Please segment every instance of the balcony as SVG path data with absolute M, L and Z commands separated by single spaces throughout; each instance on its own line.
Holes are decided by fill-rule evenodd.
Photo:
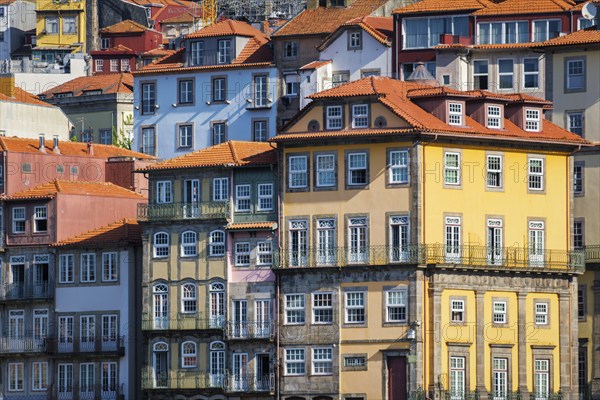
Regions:
M 73 339 L 68 341 L 53 339 L 46 339 L 47 343 L 46 346 L 49 352 L 59 355 L 66 354 L 76 354 L 82 356 L 90 355 L 91 356 L 96 355 L 107 356 L 111 355 L 122 356 L 125 354 L 125 339 L 122 335 L 121 337 L 91 338 L 89 340 Z
M 297 251 L 286 249 L 282 249 L 279 255 L 275 255 L 275 259 L 279 258 L 275 269 L 300 268 L 362 266 L 381 265 L 395 265 L 434 264 L 453 265 L 467 268 L 486 269 L 525 269 L 549 271 L 574 271 L 581 272 L 584 267 L 584 253 L 580 251 L 548 250 L 530 249 L 526 247 L 514 247 L 492 248 L 485 246 L 447 246 L 440 244 L 429 244 L 425 245 L 411 245 L 399 247 L 389 246 L 369 246 L 354 248 L 343 247 L 323 249 L 312 249 Z
M 47 344 L 46 339 L 42 338 L 24 337 L 15 338 L 7 337 L 2 337 L 0 340 L 0 354 L 29 353 L 45 353 L 47 350 Z
M 88 386 L 82 385 L 76 385 L 66 386 L 58 384 L 55 387 L 53 391 L 53 399 L 62 400 L 119 400 L 124 398 L 124 384 L 111 384 L 89 385 Z
M 146 315 L 146 316 L 142 318 L 142 330 L 149 331 L 189 330 L 222 330 L 225 326 L 224 316 L 213 317 L 211 318 L 185 317 L 181 316 L 174 319 L 156 317 L 158 318 L 151 318 Z
M 227 219 L 229 215 L 229 202 L 206 202 L 197 204 L 181 203 L 174 203 L 152 204 L 142 203 L 138 204 L 137 216 L 140 221 L 158 222 L 163 221 L 196 220 L 209 219 Z
M 275 326 L 273 321 L 261 322 L 252 321 L 234 322 L 229 321 L 226 325 L 225 330 L 227 339 L 239 339 L 243 340 L 254 339 L 274 339 Z
M 592 246 L 585 246 L 584 250 L 585 254 L 585 258 L 586 264 L 599 263 L 600 263 L 600 245 L 594 245 Z
M 186 389 L 225 389 L 226 374 L 211 374 L 204 372 L 190 371 L 192 372 L 173 371 L 162 373 L 157 373 L 149 369 L 142 372 L 141 385 L 143 390 L 163 390 Z
M 45 300 L 53 298 L 53 285 L 47 282 L 43 282 L 41 283 L 31 284 L 15 283 L 7 284 L 0 293 L 0 300 L 8 301 L 13 300 Z
M 258 375 L 246 374 L 236 374 L 228 373 L 226 381 L 226 392 L 270 392 L 275 390 L 275 375 L 273 374 Z

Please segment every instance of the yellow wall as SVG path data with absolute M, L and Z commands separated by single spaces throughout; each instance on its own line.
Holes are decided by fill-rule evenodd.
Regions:
M 36 44 L 38 47 L 58 45 L 64 46 L 68 46 L 74 43 L 81 43 L 84 45 L 80 48 L 74 46 L 73 50 L 84 50 L 86 39 L 86 23 L 85 0 L 73 1 L 74 0 L 57 3 L 52 0 L 38 0 L 36 4 L 37 19 L 36 24 Z M 63 16 L 76 16 L 77 22 L 77 34 L 63 34 Z M 59 17 L 59 28 L 57 34 L 50 34 L 44 33 L 45 29 L 45 16 Z

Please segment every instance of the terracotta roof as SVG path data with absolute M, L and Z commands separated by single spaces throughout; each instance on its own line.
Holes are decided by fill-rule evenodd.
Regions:
M 262 37 L 266 39 L 266 36 L 261 31 L 244 22 L 228 19 L 191 33 L 186 36 L 186 39 L 195 38 L 200 38 L 224 36 L 234 36 L 257 37 Z
M 136 52 L 132 49 L 128 47 L 121 44 L 118 45 L 107 49 L 106 49 L 90 51 L 91 56 L 107 54 L 105 55 L 114 54 L 132 54 L 132 56 L 136 56 Z
M 391 128 L 389 129 L 357 129 L 337 131 L 304 132 L 297 132 L 280 134 L 269 140 L 273 142 L 279 142 L 294 141 L 306 139 L 316 139 L 339 138 L 365 137 L 378 136 L 391 136 L 405 134 L 414 134 L 419 131 L 412 128 L 401 129 L 397 128 Z
M 210 147 L 157 163 L 149 166 L 140 171 L 211 167 L 219 166 L 228 167 L 235 167 L 254 166 L 276 164 L 276 150 L 271 144 L 262 142 L 229 141 L 224 143 Z
M 324 61 L 318 60 L 320 61 L 314 61 L 307 64 L 301 67 L 300 66 L 300 70 L 318 69 L 324 66 L 332 63 L 332 60 L 322 60 Z
M 125 1 L 139 5 L 145 6 L 154 5 L 158 5 L 163 7 L 169 5 L 176 6 L 180 6 L 197 7 L 197 4 L 191 1 L 179 0 L 123 0 Z
M 78 246 L 82 246 L 89 247 L 99 245 L 116 245 L 126 243 L 141 243 L 142 239 L 142 230 L 136 219 L 124 219 L 113 223 L 61 241 L 51 245 L 51 247 Z
M 97 90 L 101 90 L 103 94 L 111 94 L 116 93 L 133 94 L 133 76 L 129 73 L 115 73 L 113 74 L 106 74 L 100 75 L 79 77 L 55 87 L 42 93 L 48 99 L 59 93 L 73 93 L 73 97 L 84 95 L 86 91 Z
M 347 29 L 352 28 L 361 28 L 379 42 L 390 47 L 393 36 L 393 17 L 384 17 L 362 16 L 348 21 L 340 26 L 323 41 L 317 48 L 321 51 L 326 48 Z
M 83 157 L 100 158 L 109 159 L 107 158 L 128 157 L 142 159 L 153 159 L 156 157 L 110 145 L 93 144 L 93 155 L 89 155 L 88 145 L 85 143 L 66 141 L 59 141 L 60 154 L 54 153 L 52 149 L 52 140 L 46 140 L 45 145 L 46 155 L 62 156 L 60 155 Z M 40 153 L 38 149 L 39 140 L 35 139 L 11 137 L 0 137 L 0 150 L 5 151 L 19 153 Z
M 562 12 L 570 10 L 575 4 L 575 2 L 568 0 L 506 0 L 496 4 L 494 6 L 479 10 L 473 13 L 473 15 L 477 16 L 488 15 L 486 16 L 497 15 L 506 15 L 525 14 Z
M 432 13 L 448 12 L 453 13 L 478 10 L 494 6 L 493 2 L 486 0 L 446 0 L 442 1 L 438 0 L 423 0 L 407 6 L 399 8 L 393 11 L 394 14 L 409 14 Z
M 48 199 L 53 198 L 58 194 L 108 197 L 138 199 L 145 199 L 142 195 L 126 189 L 109 182 L 96 182 L 55 180 L 30 189 L 7 196 L 0 197 L 3 200 L 17 200 L 40 199 Z
M 234 223 L 230 224 L 225 228 L 228 230 L 274 230 L 277 226 L 277 222 L 252 222 L 248 223 Z
M 571 33 L 563 36 L 560 36 L 538 44 L 539 47 L 543 47 L 566 46 L 571 45 L 592 44 L 596 44 L 600 43 L 600 31 L 596 25 L 591 27 L 577 31 Z
M 170 23 L 192 23 L 196 21 L 201 18 L 202 18 L 202 14 L 199 9 L 192 11 L 187 11 L 175 16 L 168 18 L 160 20 L 161 24 Z
M 388 2 L 388 0 L 357 0 L 348 7 L 331 7 L 333 8 L 318 7 L 314 9 L 307 9 L 303 11 L 290 20 L 274 33 L 273 37 L 314 35 L 329 34 L 335 31 L 338 27 L 346 22 L 356 18 L 371 14 Z
M 5 101 L 28 104 L 47 107 L 53 107 L 53 106 L 38 99 L 38 97 L 27 92 L 27 91 L 23 90 L 16 86 L 15 85 L 14 92 L 14 97 L 10 97 L 0 92 L 0 101 Z
M 141 56 L 148 57 L 164 57 L 169 56 L 175 53 L 175 50 L 161 48 L 157 48 L 144 52 Z
M 516 43 L 494 44 L 478 44 L 474 45 L 454 44 L 443 44 L 435 46 L 435 48 L 440 50 L 447 49 L 464 49 L 466 48 L 478 50 L 493 50 L 498 49 L 502 50 L 509 49 L 528 49 L 535 46 L 540 44 L 540 42 L 528 42 L 524 43 Z
M 458 96 L 465 96 L 472 99 L 486 97 L 486 92 L 480 91 L 460 92 L 450 88 L 427 86 L 420 83 L 401 81 L 385 77 L 369 77 L 343 85 L 309 96 L 313 99 L 332 99 L 347 98 L 359 96 L 372 96 L 410 124 L 412 128 L 424 133 L 430 132 L 445 135 L 466 137 L 470 136 L 527 141 L 544 142 L 558 142 L 587 145 L 586 141 L 579 136 L 565 130 L 547 120 L 543 120 L 543 132 L 531 132 L 523 130 L 508 120 L 504 119 L 504 129 L 491 129 L 478 123 L 469 116 L 465 116 L 465 127 L 450 125 L 437 118 L 414 101 L 416 97 L 445 95 Z M 506 102 L 534 102 L 544 106 L 549 102 L 527 95 L 510 95 L 490 94 L 495 99 L 501 97 Z M 299 135 L 294 133 L 288 134 L 284 132 L 273 139 L 273 141 L 283 140 L 288 135 Z M 314 102 L 301 111 L 296 118 L 309 110 Z M 349 135 L 347 131 L 335 131 L 340 135 Z M 372 130 L 364 130 L 364 135 L 370 135 Z M 400 133 L 407 133 L 411 129 L 402 129 Z M 324 135 L 320 131 L 310 135 Z M 329 130 L 326 134 L 335 134 Z M 388 132 L 380 132 L 377 134 L 385 134 Z M 309 133 L 300 133 L 304 135 Z
M 144 32 L 152 29 L 145 26 L 134 21 L 130 20 L 125 20 L 104 28 L 99 31 L 102 33 L 116 34 L 129 33 L 144 33 Z

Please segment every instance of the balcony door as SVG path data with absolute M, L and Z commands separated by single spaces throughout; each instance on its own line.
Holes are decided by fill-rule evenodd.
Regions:
M 223 387 L 225 378 L 225 343 L 218 341 L 210 343 L 209 366 L 209 374 L 210 382 L 209 380 L 210 387 L 214 387 L 219 388 Z
M 255 330 L 256 328 L 255 337 L 265 338 L 270 336 L 271 320 L 271 302 L 269 298 L 264 300 L 256 300 L 255 303 L 256 325 Z
M 34 263 L 33 268 L 33 293 L 34 297 L 38 298 L 47 296 L 48 291 L 48 287 L 49 267 L 47 263 Z
M 168 386 L 168 345 L 163 342 L 159 342 L 154 344 L 153 351 L 153 381 L 154 387 L 159 388 Z
M 91 315 L 86 316 L 80 316 L 80 351 L 85 352 L 93 352 L 95 349 L 95 328 L 96 330 L 95 316 Z
M 163 284 L 156 284 L 153 289 L 153 304 L 154 326 L 155 329 L 166 329 L 168 326 L 168 289 L 167 285 Z
M 255 372 L 255 381 L 254 383 L 256 391 L 269 391 L 271 388 L 270 375 L 271 377 L 271 364 L 270 355 L 267 353 L 262 353 L 258 354 L 255 354 L 256 365 Z
M 246 353 L 233 353 L 232 358 L 232 378 L 231 382 L 233 391 L 248 391 L 248 378 L 247 374 L 248 354 Z
M 200 179 L 189 179 L 184 181 L 184 202 L 185 204 L 184 209 L 186 218 L 197 218 L 200 214 Z
M 73 352 L 73 316 L 62 316 L 58 318 L 59 325 L 58 328 L 58 352 Z
M 246 300 L 234 300 L 232 304 L 232 328 L 233 336 L 239 338 L 243 338 L 248 336 L 248 309 Z
M 102 315 L 102 351 L 116 351 L 118 338 L 117 315 Z
M 24 286 L 25 282 L 25 264 L 11 264 L 10 273 L 11 271 L 11 284 L 9 294 L 9 298 L 23 298 L 25 294 L 25 290 Z
M 487 221 L 487 256 L 488 264 L 493 265 L 498 265 L 502 264 L 502 237 L 503 235 L 502 220 L 491 219 Z

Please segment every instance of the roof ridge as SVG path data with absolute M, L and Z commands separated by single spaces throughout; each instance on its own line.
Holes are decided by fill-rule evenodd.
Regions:
M 57 192 L 62 192 L 62 188 L 59 183 L 59 180 L 57 179 L 55 179 L 53 183 L 54 183 L 55 189 L 56 187 Z
M 233 140 L 230 140 L 228 143 L 230 148 L 231 154 L 232 152 L 232 157 L 234 161 L 234 163 L 239 163 L 239 159 L 238 159 Z

